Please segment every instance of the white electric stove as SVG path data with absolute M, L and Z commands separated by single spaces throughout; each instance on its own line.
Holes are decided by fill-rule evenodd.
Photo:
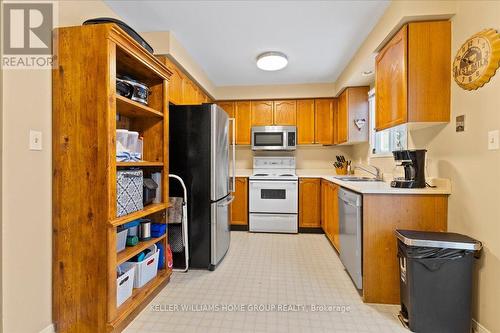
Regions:
M 249 180 L 249 231 L 254 232 L 298 233 L 298 178 L 295 172 L 295 157 L 254 157 L 253 164 L 253 173 Z

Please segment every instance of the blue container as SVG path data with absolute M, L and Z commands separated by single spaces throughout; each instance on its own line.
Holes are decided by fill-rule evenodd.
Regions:
M 156 243 L 156 245 L 160 252 L 159 255 L 158 265 L 158 269 L 163 269 L 165 266 L 165 250 L 163 244 L 160 242 Z
M 151 226 L 151 236 L 157 238 L 157 237 L 161 237 L 162 235 L 166 234 L 167 230 L 167 224 L 157 223 L 152 223 Z

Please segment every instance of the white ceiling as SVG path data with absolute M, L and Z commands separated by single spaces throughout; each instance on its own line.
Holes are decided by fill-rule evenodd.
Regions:
M 213 82 L 217 86 L 283 84 L 334 82 L 387 8 L 389 1 L 228 1 L 128 1 L 106 0 L 107 4 L 126 22 L 138 31 L 171 31 Z M 266 51 L 282 51 L 289 57 L 289 65 L 283 70 L 276 72 L 267 72 L 259 70 L 255 64 L 256 55 Z

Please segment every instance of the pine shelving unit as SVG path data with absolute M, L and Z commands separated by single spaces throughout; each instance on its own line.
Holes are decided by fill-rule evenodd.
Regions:
M 62 28 L 56 29 L 54 40 L 56 63 L 53 72 L 53 317 L 57 332 L 95 333 L 100 332 L 120 332 L 169 281 L 171 273 L 169 269 L 158 270 L 158 276 L 142 287 L 133 291 L 133 295 L 119 307 L 116 306 L 116 267 L 153 244 L 162 242 L 166 250 L 167 240 L 166 235 L 146 241 L 117 253 L 116 248 L 117 227 L 138 218 L 151 217 L 157 222 L 166 223 L 165 215 L 168 205 L 168 81 L 172 73 L 159 61 L 144 49 L 116 25 L 106 24 Z M 162 172 L 162 202 L 145 206 L 143 210 L 121 217 L 116 217 L 116 171 L 125 168 L 141 168 L 146 177 L 154 172 Z M 128 118 L 128 129 L 140 132 L 144 140 L 143 162 L 116 162 L 116 132 L 118 116 Z M 152 92 L 147 106 L 117 95 L 115 83 L 117 75 L 128 75 L 148 85 Z

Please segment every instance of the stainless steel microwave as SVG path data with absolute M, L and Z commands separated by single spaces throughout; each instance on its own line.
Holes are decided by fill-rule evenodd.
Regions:
M 296 126 L 256 126 L 252 127 L 251 134 L 251 138 L 252 150 L 296 150 Z

